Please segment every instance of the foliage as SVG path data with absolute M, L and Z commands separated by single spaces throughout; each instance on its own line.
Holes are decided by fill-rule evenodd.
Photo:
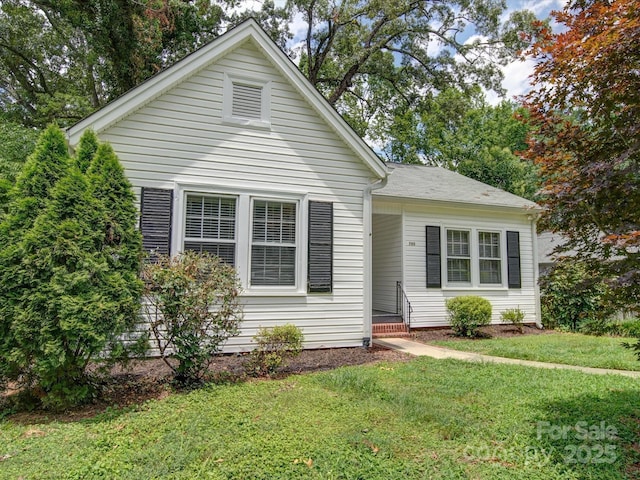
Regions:
M 455 334 L 459 336 L 474 337 L 478 337 L 478 327 L 488 325 L 491 321 L 492 307 L 490 301 L 478 296 L 469 295 L 450 298 L 445 301 L 451 327 Z
M 15 120 L 26 125 L 43 125 L 55 118 L 65 124 L 73 123 L 141 82 L 156 72 L 196 49 L 217 34 L 223 14 L 223 9 L 230 1 L 213 2 L 206 0 L 66 0 L 62 1 L 40 0 L 4 0 L 0 6 L 0 109 L 6 112 Z
M 242 308 L 239 300 L 240 284 L 234 269 L 215 256 L 188 251 L 174 257 L 158 256 L 157 263 L 147 263 L 143 269 L 143 279 L 146 284 L 144 296 L 146 309 L 151 325 L 151 333 L 160 356 L 173 371 L 176 382 L 180 385 L 187 386 L 199 383 L 203 380 L 213 356 L 220 352 L 227 339 L 239 334 L 239 325 L 242 319 Z
M 423 99 L 428 99 L 430 93 L 454 86 L 465 89 L 477 84 L 502 93 L 500 65 L 507 62 L 522 45 L 516 32 L 527 29 L 533 15 L 528 12 L 516 12 L 503 25 L 501 17 L 506 6 L 500 1 L 475 2 L 455 1 L 444 4 L 390 0 L 371 2 L 360 0 L 345 0 L 335 3 L 310 0 L 290 0 L 284 13 L 288 20 L 301 17 L 305 25 L 302 46 L 291 53 L 299 58 L 300 69 L 361 136 L 383 143 L 389 140 L 389 111 L 406 111 L 423 108 Z M 462 43 L 458 37 L 458 32 L 475 30 L 474 40 Z M 269 27 L 274 26 L 271 17 Z
M 423 163 L 445 167 L 477 180 L 532 200 L 538 188 L 537 172 L 533 164 L 520 159 L 517 154 L 527 148 L 526 140 L 528 128 L 518 118 L 526 114 L 521 108 L 510 102 L 503 102 L 496 106 L 488 105 L 480 88 L 466 92 L 453 88 L 449 88 L 435 95 L 425 95 L 421 106 L 411 109 L 398 109 L 389 116 L 391 123 L 388 127 L 391 139 L 383 153 L 391 161 L 410 163 Z
M 437 341 L 431 342 L 436 345 L 457 350 L 472 352 L 486 355 L 542 362 L 563 364 L 588 367 L 635 371 L 640 371 L 640 366 L 633 354 L 621 347 L 621 338 L 609 336 L 594 336 L 578 333 L 549 332 L 541 334 L 527 334 L 520 336 L 499 338 L 499 337 L 479 340 L 475 339 L 471 340 L 461 339 Z
M 270 328 L 261 328 L 258 332 L 254 339 L 257 345 L 255 349 L 251 351 L 248 359 L 244 365 L 245 372 L 250 375 L 257 376 L 268 376 L 274 374 L 280 368 L 285 365 L 286 360 L 300 354 L 302 350 L 303 334 L 299 328 L 291 324 L 281 325 Z
M 519 333 L 523 333 L 523 323 L 525 316 L 524 312 L 518 308 L 513 308 L 505 310 L 501 313 L 501 317 L 502 321 L 506 323 L 510 323 L 516 327 Z
M 558 260 L 547 273 L 540 278 L 541 305 L 542 321 L 545 327 L 550 328 L 565 327 L 575 332 L 586 321 L 604 321 L 615 312 L 615 307 L 607 301 L 608 288 L 598 275 L 592 275 L 583 263 L 572 257 L 566 257 Z
M 534 88 L 525 98 L 532 130 L 528 158 L 536 162 L 544 179 L 543 202 L 547 209 L 546 224 L 555 231 L 561 231 L 569 239 L 565 248 L 575 250 L 585 261 L 602 270 L 613 291 L 629 310 L 639 310 L 640 304 L 640 134 L 637 120 L 640 115 L 640 77 L 637 72 L 640 61 L 640 11 L 635 0 L 620 0 L 610 1 L 593 0 L 589 1 L 572 1 L 554 15 L 561 28 L 555 34 L 541 25 L 531 53 L 538 61 L 532 81 Z
M 34 149 L 38 131 L 24 127 L 16 123 L 5 121 L 0 117 L 0 219 L 5 211 L 8 200 L 8 195 L 28 156 Z
M 122 183 L 122 190 L 107 202 L 76 167 L 68 156 L 62 132 L 56 127 L 49 127 L 41 136 L 14 189 L 8 215 L 0 226 L 0 233 L 5 241 L 0 256 L 2 275 L 0 283 L 2 343 L 0 347 L 0 357 L 4 375 L 30 389 L 40 389 L 44 406 L 58 409 L 86 400 L 92 395 L 92 382 L 86 368 L 91 360 L 104 359 L 106 353 L 123 354 L 121 335 L 132 330 L 137 322 L 141 284 L 137 277 L 141 255 L 141 243 L 128 238 L 115 242 L 105 236 L 108 219 L 118 210 L 136 210 L 129 183 Z M 129 250 L 128 262 L 115 265 L 114 253 Z M 122 228 L 128 231 L 135 231 L 135 215 L 127 219 Z M 112 169 L 109 175 L 111 182 L 121 182 Z M 111 160 L 121 170 L 116 157 Z
M 0 423 L 2 475 L 8 478 L 200 478 L 304 479 L 363 478 L 374 480 L 438 478 L 444 480 L 471 478 L 482 480 L 511 479 L 543 480 L 626 479 L 637 463 L 638 414 L 637 404 L 640 388 L 637 379 L 614 376 L 588 375 L 570 371 L 529 369 L 518 366 L 447 361 L 421 358 L 406 362 L 344 368 L 279 380 L 210 387 L 123 409 L 112 408 L 94 418 L 81 421 L 44 421 L 22 417 Z M 602 421 L 617 432 L 616 438 L 575 440 L 576 431 L 554 436 L 538 428 L 540 421 L 555 428 L 600 425 Z M 568 463 L 568 446 L 578 443 L 593 452 L 589 462 Z M 596 462 L 597 446 L 614 444 L 616 456 L 613 462 Z

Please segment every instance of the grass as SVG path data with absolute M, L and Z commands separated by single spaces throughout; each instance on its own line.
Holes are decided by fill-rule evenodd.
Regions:
M 348 368 L 279 380 L 215 386 L 146 403 L 135 409 L 112 410 L 91 419 L 67 423 L 21 424 L 9 417 L 0 422 L 0 478 L 70 478 L 177 479 L 214 478 L 291 479 L 298 478 L 343 479 L 437 478 L 442 479 L 619 479 L 640 477 L 640 452 L 637 442 L 640 432 L 640 381 L 616 376 L 588 375 L 571 371 L 532 369 L 519 366 L 469 363 L 421 358 L 412 362 Z M 584 439 L 583 430 L 590 428 L 597 434 Z
M 640 363 L 632 351 L 621 346 L 622 341 L 636 341 L 632 339 L 628 339 L 609 337 L 597 337 L 574 333 L 554 333 L 542 335 L 526 335 L 518 337 L 482 339 L 449 340 L 429 342 L 433 344 L 449 348 L 495 356 L 590 367 L 640 371 Z

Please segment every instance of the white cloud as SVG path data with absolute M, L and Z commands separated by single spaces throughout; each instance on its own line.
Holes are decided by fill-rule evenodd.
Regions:
M 524 61 L 516 61 L 508 64 L 502 68 L 504 78 L 502 85 L 507 91 L 507 99 L 511 100 L 520 95 L 526 94 L 531 89 L 530 80 L 530 76 L 533 72 L 536 62 L 532 59 L 527 59 Z M 490 91 L 486 92 L 487 100 L 490 104 L 496 104 L 504 99 L 500 97 L 494 92 Z

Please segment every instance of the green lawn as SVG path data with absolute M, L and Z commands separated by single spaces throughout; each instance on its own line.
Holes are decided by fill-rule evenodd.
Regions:
M 640 456 L 637 441 L 640 435 L 640 382 L 634 379 L 505 365 L 469 363 L 421 358 L 411 362 L 347 368 L 279 380 L 215 386 L 150 402 L 134 409 L 113 410 L 92 419 L 67 423 L 17 424 L 10 417 L 0 422 L 0 478 L 15 479 L 171 478 L 176 479 L 229 478 L 408 479 L 612 479 L 637 478 Z
M 635 339 L 626 339 L 610 337 L 598 337 L 572 333 L 555 333 L 542 335 L 525 335 L 516 337 L 502 338 L 435 341 L 430 343 L 448 348 L 479 353 L 489 355 L 521 359 L 592 367 L 628 370 L 640 370 L 640 364 L 633 352 L 622 347 L 621 343 L 625 340 L 635 342 Z

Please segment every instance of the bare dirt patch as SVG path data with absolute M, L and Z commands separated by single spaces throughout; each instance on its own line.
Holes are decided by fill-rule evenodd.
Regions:
M 110 408 L 120 408 L 138 405 L 148 400 L 161 399 L 171 395 L 174 391 L 171 385 L 171 369 L 160 359 L 147 359 L 133 362 L 127 370 L 115 369 L 102 381 L 100 397 L 91 404 L 81 406 L 69 411 L 58 413 L 39 411 L 21 412 L 11 415 L 12 421 L 25 424 L 46 423 L 52 421 L 70 422 L 93 417 Z M 293 374 L 297 374 L 328 370 L 343 366 L 371 364 L 387 361 L 391 362 L 408 360 L 413 357 L 406 354 L 376 346 L 369 348 L 341 348 L 303 351 L 299 356 L 290 360 L 288 365 L 278 374 L 278 378 Z M 237 382 L 247 380 L 243 373 L 242 365 L 247 356 L 234 354 L 216 357 L 210 368 L 210 375 L 214 382 Z M 0 392 L 0 414 L 2 397 L 11 392 Z
M 523 326 L 523 333 L 520 333 L 513 325 L 490 325 L 479 328 L 480 334 L 479 339 L 496 338 L 504 338 L 528 335 L 543 335 L 553 333 L 553 330 L 546 330 L 540 329 L 534 326 L 527 325 Z M 415 340 L 428 343 L 433 341 L 454 340 L 463 340 L 468 338 L 456 336 L 450 328 L 435 328 L 423 330 L 412 331 L 412 335 Z

